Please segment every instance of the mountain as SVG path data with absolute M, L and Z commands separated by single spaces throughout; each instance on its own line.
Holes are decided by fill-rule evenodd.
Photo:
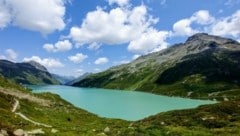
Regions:
M 69 82 L 74 80 L 76 78 L 72 76 L 63 76 L 56 74 L 51 73 L 52 76 L 56 79 L 62 84 L 65 84 Z
M 20 63 L 16 63 L 6 60 L 0 60 L 0 74 L 4 76 L 4 77 L 12 80 L 18 83 L 27 84 L 59 84 L 59 82 L 49 73 L 45 67 L 38 63 L 33 61 Z
M 71 86 L 76 83 L 79 82 L 84 79 L 88 76 L 92 74 L 93 73 L 85 73 L 77 78 L 65 83 L 65 85 L 67 85 Z
M 240 44 L 234 40 L 211 35 L 204 33 L 199 33 L 188 38 L 185 43 L 176 44 L 164 50 L 146 55 L 139 58 L 130 63 L 114 67 L 100 73 L 93 74 L 78 82 L 72 85 L 83 87 L 93 87 L 117 89 L 132 90 L 144 91 L 159 94 L 197 98 L 209 98 L 209 97 L 218 99 L 218 96 L 223 96 L 227 90 L 232 92 L 227 95 L 233 95 L 237 93 L 235 91 L 239 92 L 240 80 Z

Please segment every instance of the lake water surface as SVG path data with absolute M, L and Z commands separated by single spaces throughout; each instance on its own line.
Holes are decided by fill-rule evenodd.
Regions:
M 158 113 L 171 110 L 182 109 L 194 108 L 200 105 L 217 103 L 213 101 L 201 100 L 195 100 L 183 98 L 162 96 L 153 94 L 134 91 L 124 91 L 104 89 L 88 88 L 80 88 L 67 86 L 55 85 L 39 86 L 33 85 L 35 86 L 31 86 L 27 86 L 37 93 L 44 92 L 49 92 L 54 93 L 60 95 L 64 99 L 71 103 L 77 107 L 84 109 L 90 112 L 98 115 L 102 117 L 123 119 L 125 120 L 134 121 L 139 120 Z

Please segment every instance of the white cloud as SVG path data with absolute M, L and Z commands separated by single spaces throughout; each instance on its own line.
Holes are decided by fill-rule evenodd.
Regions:
M 65 40 L 63 41 L 58 41 L 57 43 L 53 44 L 44 44 L 43 47 L 46 51 L 51 52 L 61 52 L 68 51 L 72 49 L 72 44 L 69 40 Z
M 6 51 L 5 49 L 5 54 L 6 54 L 5 58 L 9 60 L 14 60 L 12 61 L 16 60 L 16 59 L 18 55 L 13 49 L 7 49 Z
M 108 0 L 109 4 L 109 5 L 113 5 L 114 3 L 120 5 L 118 6 L 123 6 L 128 5 L 130 0 Z
M 131 10 L 124 8 L 117 8 L 113 9 L 106 13 L 103 9 L 99 8 L 98 8 L 94 11 L 92 11 L 87 14 L 80 27 L 76 27 L 76 26 L 71 28 L 69 36 L 79 45 L 77 46 L 80 46 L 84 44 L 101 43 L 109 45 L 121 44 L 130 42 L 132 40 L 137 38 L 141 36 L 142 33 L 148 29 L 151 25 L 156 23 L 158 19 L 154 19 L 149 15 L 148 15 L 146 6 L 145 5 L 141 5 L 133 8 Z
M 101 46 L 101 44 L 95 42 L 90 44 L 89 43 L 88 49 L 91 50 L 96 50 L 100 48 Z
M 154 29 L 149 29 L 149 31 L 145 33 L 142 34 L 141 37 L 135 40 L 131 41 L 128 47 L 128 50 L 135 53 L 145 54 L 150 52 L 157 51 L 158 51 L 167 47 L 167 43 L 165 41 L 168 36 L 169 32 L 165 31 L 158 31 Z
M 112 62 L 117 65 L 126 64 L 130 62 L 130 60 L 120 60 L 122 61 L 118 61 Z
M 73 62 L 76 63 L 80 63 L 86 59 L 87 57 L 88 59 L 88 56 L 81 53 L 77 53 L 77 54 L 73 56 L 69 56 L 68 59 Z
M 0 55 L 0 59 L 6 59 L 6 56 L 2 55 Z
M 102 58 L 99 58 L 93 63 L 97 65 L 105 64 L 109 62 L 108 58 L 104 57 L 100 57 Z
M 191 25 L 192 21 L 189 19 L 184 19 L 180 20 L 173 25 L 173 27 L 174 35 L 183 36 L 189 36 L 195 33 L 197 33 L 197 31 L 192 29 Z
M 209 11 L 205 10 L 200 10 L 196 12 L 189 18 L 182 19 L 173 24 L 173 35 L 178 36 L 188 36 L 192 35 L 201 31 L 202 30 L 194 29 L 193 29 L 191 25 L 194 23 L 198 24 L 199 25 L 207 25 L 212 24 L 215 20 L 215 18 L 209 14 Z
M 75 71 L 75 75 L 73 76 L 78 77 L 84 74 L 84 70 L 82 69 L 76 69 Z
M 11 15 L 9 9 L 5 3 L 4 2 L 6 1 L 0 0 L 0 28 L 3 28 L 7 26 L 11 21 Z
M 132 60 L 134 60 L 140 57 L 142 55 L 136 54 L 132 57 Z
M 194 21 L 199 24 L 204 25 L 213 23 L 215 19 L 214 17 L 210 15 L 209 11 L 205 10 L 199 10 L 198 12 L 194 13 L 192 17 L 189 19 L 193 21 L 192 22 Z
M 237 40 L 240 44 L 240 39 L 238 39 Z
M 20 0 L 22 1 L 16 0 L 1 0 L 0 5 L 0 18 L 1 16 L 0 27 L 2 28 L 7 26 L 10 22 L 14 25 L 29 30 L 42 32 L 40 33 L 44 34 L 48 34 L 53 32 L 56 30 L 63 30 L 65 26 L 64 18 L 65 12 L 65 8 L 64 4 L 65 4 L 67 0 Z M 3 16 L 3 21 L 2 19 Z
M 97 68 L 95 68 L 94 71 L 97 72 L 101 71 L 101 69 Z
M 38 56 L 33 56 L 30 58 L 24 58 L 23 61 L 26 62 L 30 61 L 34 61 L 39 63 L 47 68 L 57 68 L 64 67 L 64 66 L 59 60 L 51 58 L 43 58 L 43 59 Z
M 210 27 L 210 32 L 215 35 L 225 36 L 230 35 L 228 36 L 239 37 L 240 35 L 240 10 L 237 11 L 233 14 L 232 15 L 218 20 L 211 26 Z
M 167 38 L 169 32 L 163 31 L 159 31 L 153 28 L 153 25 L 157 23 L 158 19 L 154 18 L 148 14 L 147 7 L 144 5 L 131 8 L 125 8 L 119 7 L 111 10 L 107 12 L 100 8 L 98 8 L 94 11 L 88 13 L 86 17 L 83 21 L 80 27 L 72 27 L 70 31 L 69 37 L 74 41 L 80 46 L 86 44 L 90 44 L 89 49 L 93 49 L 98 48 L 98 44 L 115 45 L 120 44 L 129 43 L 128 50 L 131 52 L 137 53 L 144 54 L 155 51 L 158 51 L 166 47 L 167 43 L 165 41 Z

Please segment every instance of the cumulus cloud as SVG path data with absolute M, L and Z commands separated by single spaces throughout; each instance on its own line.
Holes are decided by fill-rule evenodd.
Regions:
M 68 51 L 72 49 L 72 44 L 69 40 L 65 40 L 63 41 L 58 41 L 57 43 L 53 44 L 44 44 L 43 47 L 46 51 L 51 52 L 63 52 Z
M 123 6 L 128 5 L 130 0 L 108 0 L 109 4 L 109 5 L 113 5 L 114 3 L 120 5 L 118 6 Z
M 204 25 L 210 24 L 214 22 L 215 18 L 211 15 L 210 15 L 209 11 L 205 10 L 200 10 L 195 13 L 193 15 L 190 19 L 192 21 L 194 21 L 199 24 Z
M 123 8 L 116 8 L 109 11 L 109 13 L 100 8 L 98 8 L 94 11 L 88 13 L 82 23 L 80 27 L 72 27 L 70 31 L 70 35 L 69 36 L 76 42 L 80 45 L 86 44 L 97 43 L 101 43 L 109 45 L 126 43 L 140 36 L 149 26 L 149 25 L 153 24 L 155 20 L 148 16 L 146 6 L 142 5 L 141 6 L 135 7 L 131 10 L 130 10 Z
M 7 26 L 11 21 L 11 17 L 10 10 L 4 2 L 6 1 L 0 0 L 0 28 L 3 28 Z
M 75 63 L 79 63 L 83 62 L 87 57 L 88 59 L 88 56 L 81 53 L 77 53 L 77 54 L 73 56 L 70 56 L 67 58 L 71 61 Z
M 130 62 L 130 60 L 122 60 L 120 61 L 114 61 L 113 63 L 117 65 L 126 64 Z
M 239 42 L 240 44 L 240 38 L 236 40 Z
M 64 67 L 64 66 L 59 60 L 51 58 L 41 58 L 38 56 L 33 56 L 29 58 L 24 58 L 23 61 L 26 62 L 30 61 L 34 61 L 39 63 L 47 68 L 57 68 Z
M 230 16 L 220 19 L 216 21 L 215 22 L 211 27 L 210 25 L 210 33 L 215 34 L 213 35 L 228 36 L 239 37 L 240 35 L 240 10 L 237 11 L 233 14 Z
M 10 60 L 16 60 L 16 59 L 18 55 L 13 49 L 7 49 L 5 52 L 5 53 L 7 57 L 6 58 Z
M 134 56 L 133 54 L 132 60 L 134 60 L 140 57 L 142 55 L 136 54 Z
M 63 30 L 65 26 L 64 18 L 65 12 L 65 8 L 64 4 L 65 4 L 67 0 L 20 0 L 22 1 L 14 0 L 1 0 L 0 3 L 0 28 L 3 28 L 7 26 L 10 22 L 14 25 L 28 30 L 41 32 L 43 34 L 48 34 L 53 32 L 56 30 Z
M 105 64 L 109 62 L 108 58 L 104 57 L 100 57 L 102 58 L 98 58 L 94 63 L 94 64 L 99 65 Z
M 175 35 L 182 36 L 189 36 L 193 34 L 198 32 L 197 30 L 193 30 L 191 26 L 192 21 L 189 19 L 184 19 L 180 20 L 173 25 L 173 30 Z
M 165 31 L 158 31 L 154 29 L 148 29 L 150 30 L 146 32 L 141 35 L 141 37 L 130 42 L 129 47 L 128 45 L 128 50 L 135 53 L 145 54 L 150 52 L 157 51 L 158 51 L 167 47 L 167 43 L 165 41 L 168 36 L 169 32 Z
M 75 77 L 78 77 L 84 74 L 84 70 L 82 69 L 76 69 L 75 72 Z
M 2 55 L 0 55 L 0 59 L 6 59 L 6 56 Z
M 209 11 L 205 10 L 200 10 L 196 12 L 189 18 L 182 19 L 173 24 L 173 35 L 178 36 L 189 36 L 199 32 L 202 30 L 194 29 L 193 29 L 191 25 L 194 23 L 198 24 L 199 25 L 207 25 L 212 24 L 215 20 L 215 18 L 214 17 L 210 15 Z
M 0 59 L 6 59 L 11 61 L 15 61 L 16 60 L 18 56 L 17 52 L 12 49 L 7 49 L 5 50 L 3 55 L 0 55 Z
M 130 8 L 119 7 L 112 9 L 108 12 L 104 11 L 102 8 L 98 8 L 94 11 L 92 11 L 87 14 L 80 27 L 75 26 L 71 28 L 69 36 L 73 41 L 77 43 L 78 47 L 88 43 L 90 49 L 98 48 L 99 44 L 111 45 L 115 45 L 129 43 L 128 50 L 135 53 L 135 52 L 143 54 L 164 48 L 167 45 L 165 41 L 167 38 L 167 32 L 163 31 L 159 31 L 153 28 L 153 25 L 157 23 L 158 19 L 153 17 L 149 14 L 145 5 L 142 5 Z
M 101 69 L 97 68 L 95 68 L 94 71 L 97 72 L 101 71 Z
M 101 44 L 95 42 L 90 44 L 89 43 L 88 49 L 91 50 L 96 50 L 100 48 L 101 46 Z

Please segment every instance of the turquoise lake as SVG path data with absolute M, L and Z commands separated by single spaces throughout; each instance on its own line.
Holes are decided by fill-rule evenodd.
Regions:
M 197 100 L 175 97 L 170 97 L 134 91 L 125 91 L 104 89 L 88 88 L 81 88 L 66 86 L 57 85 L 37 86 L 33 86 L 26 86 L 32 89 L 36 93 L 45 92 L 49 92 L 60 95 L 64 99 L 71 103 L 77 107 L 84 109 L 101 117 L 122 119 L 132 121 L 136 121 L 161 112 L 179 109 L 185 109 L 194 108 L 200 105 L 216 103 L 217 102 L 205 100 Z

